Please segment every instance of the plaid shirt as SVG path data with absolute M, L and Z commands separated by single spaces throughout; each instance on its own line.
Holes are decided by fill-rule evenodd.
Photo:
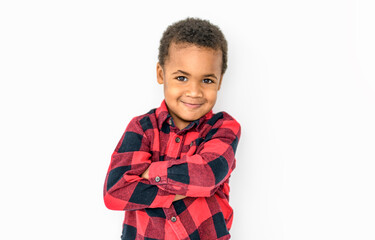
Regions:
M 113 153 L 104 186 L 104 203 L 111 210 L 125 210 L 122 239 L 210 239 L 218 239 L 222 240 L 230 238 L 229 230 L 232 224 L 233 216 L 233 211 L 229 204 L 229 178 L 235 167 L 235 152 L 240 136 L 240 124 L 226 112 L 220 112 L 214 115 L 211 111 L 201 118 L 191 123 L 184 129 L 180 130 L 175 127 L 164 100 L 160 107 L 131 120 Z M 149 167 L 149 180 L 139 177 Z M 187 196 L 186 198 L 173 202 L 176 194 Z

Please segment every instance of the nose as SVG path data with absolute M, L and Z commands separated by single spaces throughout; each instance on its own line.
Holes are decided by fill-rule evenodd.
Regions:
M 188 85 L 186 91 L 186 96 L 191 97 L 197 98 L 202 97 L 203 97 L 203 94 L 200 83 L 199 83 L 196 81 L 191 81 Z

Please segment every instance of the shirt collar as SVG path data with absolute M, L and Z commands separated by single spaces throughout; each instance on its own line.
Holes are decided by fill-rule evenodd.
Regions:
M 165 100 L 163 100 L 160 106 L 156 110 L 155 114 L 158 121 L 158 125 L 159 129 L 161 129 L 164 122 L 168 121 L 169 122 L 168 124 L 172 123 L 174 126 L 173 121 L 171 116 L 169 113 Z M 185 129 L 187 130 L 193 128 L 194 126 L 197 128 L 201 126 L 203 122 L 205 122 L 206 119 L 210 119 L 213 115 L 213 111 L 211 109 L 209 112 L 200 118 L 190 123 Z

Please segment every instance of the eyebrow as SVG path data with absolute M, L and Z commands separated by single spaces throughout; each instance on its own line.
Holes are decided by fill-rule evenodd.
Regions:
M 190 76 L 192 75 L 186 72 L 181 70 L 177 70 L 177 71 L 171 74 L 174 74 L 172 75 L 181 73 L 188 76 Z M 214 74 L 205 74 L 207 75 L 203 75 L 203 77 L 212 77 L 216 79 L 217 79 L 216 75 Z

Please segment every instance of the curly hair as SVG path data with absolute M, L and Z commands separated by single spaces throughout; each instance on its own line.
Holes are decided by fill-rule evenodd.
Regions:
M 159 52 L 158 58 L 160 65 L 164 67 L 165 62 L 168 57 L 169 52 L 169 48 L 172 42 L 177 44 L 182 43 L 190 43 L 198 46 L 207 47 L 216 50 L 221 50 L 222 54 L 222 74 L 224 74 L 226 70 L 227 66 L 227 42 L 224 35 L 221 31 L 218 26 L 211 24 L 208 20 L 204 20 L 197 18 L 187 18 L 187 19 L 176 22 L 169 26 L 164 32 L 160 41 Z

